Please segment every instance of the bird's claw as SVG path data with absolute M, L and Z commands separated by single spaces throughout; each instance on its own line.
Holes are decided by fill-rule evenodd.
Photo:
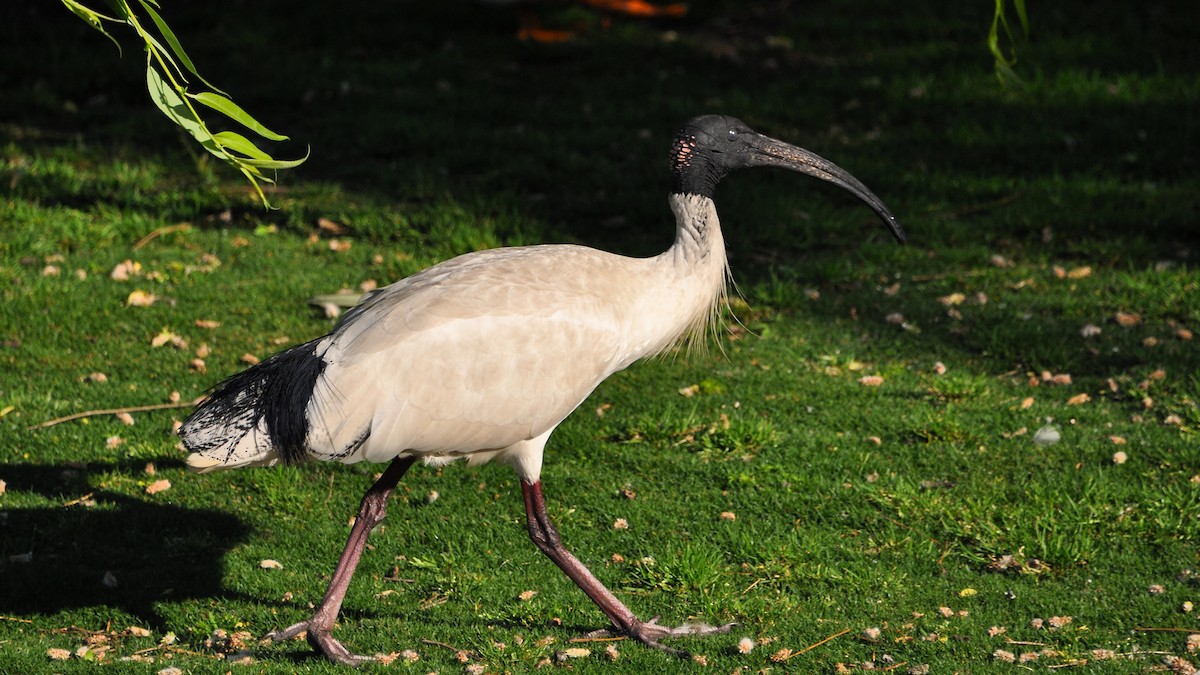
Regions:
M 587 638 L 597 638 L 610 637 L 615 634 L 623 634 L 646 645 L 686 659 L 692 657 L 689 652 L 671 647 L 660 642 L 663 638 L 686 637 L 699 637 L 730 632 L 737 624 L 733 623 L 717 626 L 700 623 L 686 623 L 677 627 L 664 626 L 657 623 L 658 616 L 647 622 L 638 621 L 631 627 L 612 630 L 604 629 L 587 634 Z
M 313 649 L 335 663 L 350 666 L 356 666 L 366 662 L 374 661 L 376 657 L 353 654 L 336 639 L 331 635 L 331 628 L 314 625 L 314 621 L 310 619 L 295 624 L 285 629 L 270 632 L 265 637 L 276 642 L 282 642 L 293 638 L 300 634 L 305 633 L 307 641 Z

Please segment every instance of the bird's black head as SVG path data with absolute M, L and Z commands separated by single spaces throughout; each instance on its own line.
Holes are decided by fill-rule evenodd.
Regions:
M 868 204 L 884 221 L 898 241 L 905 242 L 905 236 L 899 223 L 879 198 L 845 170 L 811 152 L 755 132 L 743 122 L 733 117 L 718 115 L 704 115 L 688 121 L 676 137 L 671 151 L 671 166 L 675 193 L 701 195 L 711 198 L 719 181 L 733 169 L 757 166 L 775 166 L 801 172 L 835 184 L 847 190 Z

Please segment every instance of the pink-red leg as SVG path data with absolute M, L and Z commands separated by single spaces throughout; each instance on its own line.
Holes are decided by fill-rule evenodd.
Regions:
M 356 665 L 374 658 L 353 654 L 331 635 L 331 631 L 371 530 L 386 516 L 388 498 L 397 484 L 414 462 L 414 458 L 396 458 L 363 496 L 356 519 L 325 595 L 312 617 L 280 631 L 274 631 L 266 636 L 276 641 L 284 641 L 306 631 L 307 640 L 313 648 L 335 662 L 346 665 Z
M 675 628 L 659 625 L 655 621 L 643 622 L 618 599 L 572 554 L 562 544 L 560 538 L 547 512 L 540 480 L 531 484 L 522 480 L 521 485 L 525 503 L 529 535 L 535 545 L 587 594 L 611 621 L 616 631 L 636 639 L 645 644 L 685 657 L 687 653 L 661 644 L 659 640 L 666 637 L 685 636 L 697 636 L 728 632 L 735 624 L 721 626 L 687 625 Z

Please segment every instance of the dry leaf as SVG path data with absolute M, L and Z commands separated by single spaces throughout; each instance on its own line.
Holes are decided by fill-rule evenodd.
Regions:
M 999 268 L 1009 268 L 1014 266 L 1013 261 L 1000 254 L 995 254 L 991 256 L 990 261 L 993 266 Z
M 1066 277 L 1072 279 L 1080 279 L 1088 277 L 1092 274 L 1092 268 L 1089 266 L 1080 266 L 1082 267 L 1077 267 L 1067 272 Z
M 682 388 L 678 390 L 679 394 L 689 398 L 694 396 L 700 392 L 700 384 L 694 384 L 687 387 Z
M 211 353 L 211 349 L 207 343 L 201 343 L 195 352 L 197 357 L 203 359 L 208 357 Z
M 334 239 L 329 241 L 329 250 L 336 252 L 344 252 L 349 250 L 352 246 L 352 241 L 348 240 L 340 240 Z
M 177 347 L 182 343 L 186 348 L 186 342 L 183 341 L 181 337 L 168 329 L 165 328 L 154 336 L 151 341 L 151 346 L 157 348 L 165 345 L 169 343 Z
M 1119 451 L 1113 454 L 1112 459 L 1113 463 L 1119 465 L 1123 464 L 1127 461 L 1128 457 L 1126 453 L 1122 451 Z
M 1100 335 L 1102 331 L 1100 327 L 1093 324 L 1087 324 L 1081 328 L 1080 333 L 1082 337 L 1087 338 L 1094 337 Z
M 1088 402 L 1091 400 L 1090 396 L 1086 393 L 1080 393 L 1068 399 L 1066 403 L 1068 405 L 1080 405 Z
M 1022 409 L 1027 409 L 1033 406 L 1035 402 L 1034 397 L 1027 397 L 1022 400 L 1020 407 Z
M 259 567 L 263 569 L 283 569 L 282 563 L 272 559 L 265 559 L 260 561 Z
M 368 293 L 374 290 L 378 287 L 378 282 L 373 279 L 367 279 L 360 283 L 359 287 L 364 293 Z
M 519 600 L 524 601 L 529 601 L 539 593 L 535 590 L 526 590 L 521 592 L 518 596 Z
M 737 650 L 743 654 L 748 654 L 755 648 L 755 641 L 749 637 L 742 637 L 737 644 Z
M 1185 328 L 1180 328 L 1175 331 L 1176 336 L 1182 340 L 1189 341 L 1193 339 L 1193 332 Z
M 1149 347 L 1153 347 L 1157 346 L 1158 342 L 1157 338 L 1153 336 L 1147 336 L 1142 341 L 1143 346 Z
M 239 359 L 240 361 L 249 365 L 256 365 L 260 363 L 260 359 L 256 356 L 252 354 L 248 353 L 244 353 Z
M 130 413 L 126 412 L 120 412 L 115 414 L 115 417 L 122 423 L 126 425 L 132 425 L 135 423 L 134 419 Z
M 966 299 L 965 294 L 958 292 L 957 292 L 941 297 L 937 300 L 945 306 L 954 306 L 962 304 Z
M 106 438 L 105 445 L 107 449 L 111 449 L 117 447 L 121 445 L 125 442 L 124 439 L 118 436 L 111 436 Z
M 1117 435 L 1110 435 L 1109 440 L 1115 445 L 1125 445 L 1127 441 L 1124 437 Z
M 613 523 L 612 528 L 618 530 L 625 530 L 629 528 L 629 524 L 627 520 L 623 518 L 617 518 Z
M 563 661 L 569 659 L 581 658 L 589 656 L 591 652 L 589 649 L 580 647 L 571 647 L 573 648 L 568 648 L 558 653 L 558 660 Z
M 142 269 L 141 264 L 127 259 L 116 265 L 110 273 L 110 279 L 117 281 L 127 281 L 130 277 L 139 275 Z
M 103 383 L 108 381 L 108 378 L 106 374 L 101 372 L 94 372 L 90 374 L 86 378 L 89 382 L 98 383 Z
M 859 383 L 865 386 L 869 386 L 874 387 L 883 385 L 884 380 L 883 376 L 873 375 L 865 376 L 858 379 Z
M 203 359 L 199 358 L 193 358 L 189 363 L 189 367 L 194 370 L 200 373 L 206 373 L 206 363 Z
M 1115 321 L 1122 327 L 1131 327 L 1140 323 L 1141 319 L 1139 314 L 1122 312 L 1118 311 L 1114 316 Z
M 605 656 L 612 662 L 618 661 L 620 654 L 616 647 L 610 644 L 606 646 L 605 651 Z
M 72 655 L 69 650 L 58 648 L 51 648 L 46 651 L 46 656 L 51 660 L 69 660 Z
M 148 292 L 139 289 L 131 292 L 128 296 L 126 302 L 126 306 L 137 307 L 147 307 L 152 305 L 156 300 L 156 296 Z
M 171 484 L 169 480 L 165 479 L 161 479 L 152 483 L 145 488 L 146 493 L 153 495 L 167 490 L 171 488 Z
M 135 637 L 148 637 L 152 634 L 150 630 L 136 626 L 130 626 L 125 631 L 126 634 Z
M 344 225 L 330 219 L 323 217 L 319 217 L 317 221 L 318 228 L 323 231 L 335 235 L 340 235 L 346 233 L 347 229 Z
M 6 491 L 7 484 L 4 480 L 0 480 L 0 495 L 3 495 Z
M 938 375 L 943 375 L 947 370 L 947 368 L 943 362 L 938 361 L 934 363 L 933 369 L 934 373 Z
M 736 520 L 737 515 L 733 512 L 728 511 L 724 511 L 720 513 L 720 518 L 724 520 L 729 520 L 731 521 Z
M 194 322 L 195 327 L 206 329 L 214 329 L 220 326 L 222 324 L 219 322 L 214 320 L 198 319 Z
M 59 276 L 62 270 L 56 265 L 46 265 L 41 272 L 42 276 L 51 277 Z

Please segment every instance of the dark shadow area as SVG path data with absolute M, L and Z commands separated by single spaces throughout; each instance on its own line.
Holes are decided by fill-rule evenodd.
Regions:
M 990 77 L 990 58 L 983 44 L 991 9 L 988 2 L 948 9 L 937 3 L 879 3 L 851 11 L 835 3 L 697 2 L 687 17 L 670 22 L 622 21 L 559 46 L 517 42 L 513 11 L 477 3 L 174 3 L 166 12 L 202 70 L 258 116 L 294 137 L 281 156 L 314 152 L 310 162 L 282 180 L 282 195 L 301 179 L 337 187 L 316 205 L 292 204 L 262 219 L 309 227 L 316 214 L 287 209 L 321 208 L 366 197 L 418 215 L 410 226 L 423 236 L 438 236 L 419 218 L 419 203 L 448 198 L 464 204 L 501 202 L 522 216 L 523 227 L 498 233 L 510 241 L 578 241 L 631 254 L 655 253 L 671 241 L 664 159 L 672 132 L 691 115 L 722 110 L 837 159 L 875 189 L 905 218 L 917 247 L 1034 238 L 1044 224 L 1010 219 L 1004 207 L 947 223 L 926 223 L 928 212 L 956 211 L 1029 191 L 1026 185 L 1055 176 L 1092 179 L 1098 194 L 1063 193 L 1046 197 L 1046 217 L 1073 249 L 1095 242 L 1125 253 L 1123 263 L 1140 267 L 1178 254 L 1195 218 L 1196 91 L 1138 92 L 1136 74 L 1189 72 L 1197 52 L 1183 17 L 1195 18 L 1195 9 L 1185 2 L 1151 2 L 1112 11 L 1077 2 L 1035 12 L 1036 40 L 1022 48 L 1029 93 L 996 91 L 986 98 L 962 98 L 957 83 L 972 64 L 981 77 Z M 22 27 L 21 39 L 7 42 L 5 61 L 14 64 L 36 45 L 44 56 L 31 64 L 3 70 L 5 139 L 29 148 L 83 142 L 109 153 L 154 154 L 167 163 L 187 162 L 183 141 L 145 99 L 140 51 L 125 37 L 126 56 L 57 5 L 18 3 L 4 7 L 4 24 Z M 792 222 L 783 242 L 757 223 L 777 216 L 765 191 L 787 194 L 792 204 L 842 198 L 793 178 L 756 178 L 722 186 L 722 211 L 740 230 L 729 238 L 734 260 L 782 246 L 805 251 L 859 241 L 866 228 L 832 233 L 802 220 Z M 1074 99 L 1045 100 L 1036 83 L 1064 76 L 1105 81 L 1110 93 L 1099 96 L 1085 85 Z M 36 190 L 74 207 L 122 200 L 117 186 Z M 203 204 L 173 204 L 182 219 L 220 210 Z M 365 226 L 358 233 L 386 241 L 387 227 Z M 749 264 L 736 270 L 741 279 L 756 282 L 761 273 Z
M 145 620 L 150 625 L 163 629 L 154 604 L 187 598 L 226 597 L 222 584 L 223 555 L 244 540 L 250 530 L 234 516 L 223 512 L 191 509 L 139 500 L 88 486 L 86 472 L 117 468 L 91 464 L 87 469 L 61 465 L 7 464 L 0 467 L 10 489 L 41 493 L 57 499 L 66 485 L 79 496 L 90 494 L 89 502 L 49 508 L 6 508 L 0 531 L 0 614 L 13 615 L 49 614 L 64 610 L 95 606 L 118 607 Z

